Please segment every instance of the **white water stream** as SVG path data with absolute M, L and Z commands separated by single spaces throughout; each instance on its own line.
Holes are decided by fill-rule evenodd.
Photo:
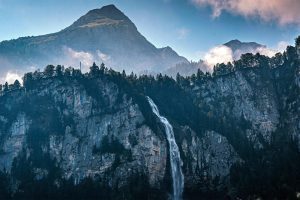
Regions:
M 179 200 L 182 198 L 182 194 L 184 187 L 184 178 L 181 167 L 182 163 L 178 146 L 177 146 L 174 135 L 173 128 L 166 118 L 160 115 L 158 109 L 156 105 L 150 97 L 147 97 L 149 103 L 151 107 L 153 112 L 160 120 L 164 125 L 167 138 L 169 145 L 170 160 L 172 177 L 173 185 L 173 200 Z

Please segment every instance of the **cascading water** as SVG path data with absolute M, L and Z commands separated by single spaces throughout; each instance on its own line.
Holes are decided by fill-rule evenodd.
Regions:
M 182 172 L 181 165 L 182 162 L 180 156 L 179 149 L 176 143 L 174 135 L 173 128 L 166 118 L 160 115 L 158 109 L 156 105 L 150 97 L 146 97 L 151 107 L 153 112 L 160 120 L 164 125 L 167 138 L 169 145 L 170 160 L 173 184 L 173 200 L 179 200 L 181 199 L 184 186 L 184 177 Z

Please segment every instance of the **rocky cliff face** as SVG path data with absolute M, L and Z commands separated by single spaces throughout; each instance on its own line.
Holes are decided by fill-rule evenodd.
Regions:
M 85 85 L 75 79 L 48 78 L 39 81 L 39 85 L 33 89 L 27 90 L 22 89 L 9 92 L 1 97 L 1 144 L 0 165 L 2 172 L 10 173 L 15 188 L 19 187 L 23 178 L 15 175 L 17 170 L 26 165 L 30 167 L 36 181 L 47 178 L 55 168 L 59 168 L 61 175 L 53 181 L 58 184 L 61 179 L 72 180 L 75 185 L 87 178 L 106 180 L 111 187 L 120 188 L 126 185 L 131 177 L 142 174 L 146 176 L 150 186 L 156 188 L 163 188 L 164 183 L 170 181 L 168 157 L 168 148 L 163 127 L 157 122 L 158 129 L 152 128 L 148 125 L 140 107 L 133 98 L 111 81 L 98 79 L 94 83 L 97 89 L 92 95 Z M 185 157 L 191 158 L 190 163 L 186 163 L 187 185 L 191 185 L 199 180 L 202 175 L 214 177 L 219 176 L 223 178 L 228 177 L 230 166 L 237 161 L 239 157 L 232 147 L 224 137 L 214 132 L 207 132 L 203 138 L 199 136 L 187 126 L 179 127 L 185 135 L 180 147 Z M 54 166 L 45 163 L 52 162 Z
M 247 131 L 246 135 L 250 141 L 255 143 L 258 148 L 264 143 L 270 144 L 271 140 L 271 133 L 275 131 L 279 121 L 279 111 L 277 99 L 277 93 L 273 83 L 271 73 L 263 74 L 261 70 L 253 69 L 249 70 L 245 70 L 237 71 L 232 74 L 223 76 L 209 81 L 205 84 L 201 85 L 196 85 L 191 88 L 193 97 L 198 104 L 199 108 L 205 105 L 215 105 L 215 112 L 224 117 L 228 116 L 237 121 L 241 120 L 242 118 L 250 123 L 251 125 Z
M 75 81 L 71 81 L 65 84 L 58 80 L 44 80 L 38 89 L 31 91 L 18 91 L 16 95 L 21 96 L 16 101 L 6 96 L 2 97 L 2 105 L 7 112 L 16 112 L 11 121 L 3 112 L 1 116 L 1 125 L 6 128 L 1 129 L 1 169 L 11 173 L 14 160 L 21 156 L 25 156 L 29 160 L 38 150 L 42 155 L 46 155 L 61 168 L 63 177 L 67 179 L 73 178 L 76 184 L 86 177 L 104 176 L 105 173 L 111 172 L 110 184 L 120 186 L 134 173 L 146 173 L 151 185 L 159 185 L 165 175 L 167 158 L 167 152 L 166 141 L 158 137 L 149 127 L 144 124 L 145 120 L 137 104 L 125 94 L 120 94 L 116 85 L 109 82 L 97 82 L 99 87 L 97 92 L 101 95 L 102 101 L 98 101 L 89 95 L 82 85 Z M 49 172 L 47 168 L 38 167 L 34 169 L 46 176 Z M 18 111 L 14 109 L 21 104 L 30 107 L 29 109 L 20 107 Z M 39 105 L 39 101 L 45 99 L 44 105 Z M 55 126 L 54 130 L 48 130 L 49 126 Z M 36 101 L 30 100 L 33 95 Z M 41 176 L 38 172 L 37 176 Z
M 0 160 L 1 180 L 6 180 L 14 197 L 39 196 L 29 189 L 39 183 L 43 194 L 58 198 L 61 193 L 87 194 L 109 199 L 135 199 L 139 198 L 166 199 L 171 188 L 170 167 L 167 142 L 163 126 L 151 111 L 145 96 L 150 96 L 158 106 L 161 112 L 172 124 L 183 163 L 182 169 L 185 177 L 185 185 L 184 198 L 188 199 L 207 198 L 222 199 L 226 197 L 256 198 L 295 197 L 295 192 L 299 189 L 297 172 L 299 168 L 299 114 L 299 62 L 295 47 L 291 47 L 281 58 L 274 69 L 274 58 L 264 62 L 265 57 L 253 56 L 250 60 L 254 62 L 255 66 L 248 62 L 250 67 L 242 68 L 242 63 L 235 63 L 235 69 L 227 73 L 210 75 L 199 74 L 188 78 L 177 77 L 177 82 L 167 77 L 142 77 L 126 76 L 111 70 L 97 68 L 88 74 L 73 74 L 36 76 L 30 81 L 25 81 L 25 87 L 4 92 L 0 96 Z

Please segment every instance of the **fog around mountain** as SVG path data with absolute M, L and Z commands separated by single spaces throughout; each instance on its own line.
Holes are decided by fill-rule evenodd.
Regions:
M 147 71 L 160 72 L 179 63 L 188 63 L 187 59 L 178 55 L 171 47 L 157 48 L 138 32 L 136 27 L 129 18 L 113 5 L 109 5 L 98 9 L 91 10 L 85 15 L 81 17 L 70 26 L 59 32 L 40 36 L 26 37 L 8 41 L 4 41 L 0 43 L 0 63 L 1 65 L 0 74 L 5 74 L 9 71 L 17 71 L 21 73 L 46 66 L 48 64 L 62 64 L 66 66 L 71 66 L 78 67 L 81 61 L 83 71 L 86 71 L 93 62 L 103 62 L 108 66 L 120 71 L 124 69 L 128 72 L 134 71 L 136 73 L 147 70 Z

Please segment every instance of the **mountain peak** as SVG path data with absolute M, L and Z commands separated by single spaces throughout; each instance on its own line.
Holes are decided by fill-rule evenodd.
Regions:
M 95 15 L 99 17 L 106 17 L 111 19 L 120 20 L 129 20 L 122 11 L 119 10 L 115 5 L 111 4 L 110 5 L 104 6 L 102 8 L 90 10 L 85 16 L 91 15 Z
M 256 49 L 261 47 L 265 47 L 264 45 L 256 43 L 257 42 L 241 42 L 240 40 L 234 39 L 236 40 L 232 40 L 224 44 L 226 46 L 230 48 L 234 51 L 239 50 L 241 51 L 243 48 L 244 52 L 251 52 Z
M 95 9 L 88 11 L 88 13 L 81 17 L 69 27 L 73 28 L 93 28 L 101 26 L 110 25 L 117 25 L 121 23 L 133 24 L 127 16 L 114 5 L 110 4 L 111 5 L 104 6 L 101 8 Z
M 234 45 L 239 45 L 243 43 L 239 40 L 237 39 L 233 39 L 235 40 L 231 40 L 223 45 L 227 46 Z
M 98 10 L 103 10 L 104 11 L 105 10 L 113 12 L 116 11 L 121 12 L 114 4 L 111 4 L 104 6 Z

